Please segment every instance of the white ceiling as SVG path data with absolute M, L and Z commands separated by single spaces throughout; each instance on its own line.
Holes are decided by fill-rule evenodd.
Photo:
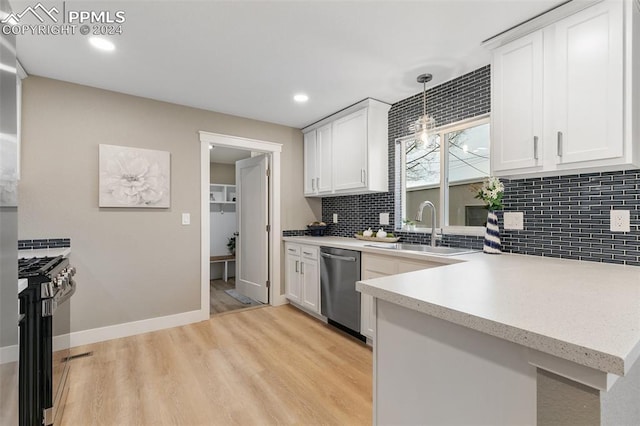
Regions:
M 392 103 L 422 91 L 415 77 L 427 71 L 435 75 L 431 85 L 436 85 L 489 63 L 489 53 L 479 45 L 484 40 L 563 2 L 556 0 L 487 0 L 359 1 L 244 1 L 66 1 L 66 10 L 124 10 L 126 17 L 122 35 L 110 36 L 117 49 L 109 53 L 94 50 L 83 35 L 61 36 L 17 36 L 18 58 L 28 73 L 179 104 L 301 128 L 368 96 Z M 304 105 L 296 104 L 291 97 L 298 92 L 306 92 L 311 99 Z M 11 1 L 15 12 L 34 2 Z

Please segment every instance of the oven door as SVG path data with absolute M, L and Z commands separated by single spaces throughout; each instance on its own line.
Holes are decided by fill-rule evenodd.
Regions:
M 59 424 L 61 420 L 64 404 L 66 384 L 69 370 L 70 324 L 70 305 L 69 300 L 75 291 L 75 283 L 73 279 L 68 286 L 56 292 L 53 298 L 42 302 L 50 304 L 47 309 L 52 315 L 42 317 L 41 327 L 43 336 L 42 343 L 44 350 L 42 351 L 43 377 L 42 395 L 44 422 L 45 426 Z

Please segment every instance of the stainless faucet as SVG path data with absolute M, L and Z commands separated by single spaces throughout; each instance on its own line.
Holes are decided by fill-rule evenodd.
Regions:
M 422 221 L 423 215 L 423 210 L 425 206 L 430 206 L 431 212 L 432 223 L 431 230 L 431 246 L 434 247 L 436 246 L 436 210 L 434 205 L 431 201 L 425 200 L 419 205 L 418 210 L 415 219 L 417 221 Z

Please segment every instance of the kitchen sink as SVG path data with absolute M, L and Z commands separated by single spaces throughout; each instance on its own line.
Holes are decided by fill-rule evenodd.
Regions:
M 403 250 L 437 254 L 441 256 L 452 256 L 471 253 L 479 251 L 474 249 L 466 248 L 446 247 L 425 245 L 401 243 L 388 243 L 384 244 L 369 244 L 366 246 L 371 247 L 395 250 Z

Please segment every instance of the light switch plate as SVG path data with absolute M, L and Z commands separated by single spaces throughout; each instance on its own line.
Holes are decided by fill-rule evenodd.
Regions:
M 190 225 L 190 214 L 188 213 L 182 213 L 182 225 Z
M 333 223 L 338 223 L 338 215 L 339 214 L 335 213 L 333 215 Z
M 379 218 L 379 224 L 382 225 L 389 225 L 389 213 L 380 213 Z
M 613 232 L 630 232 L 630 210 L 610 210 L 610 230 Z
M 524 214 L 523 212 L 505 212 L 503 221 L 505 230 L 523 230 L 524 228 L 523 224 Z

